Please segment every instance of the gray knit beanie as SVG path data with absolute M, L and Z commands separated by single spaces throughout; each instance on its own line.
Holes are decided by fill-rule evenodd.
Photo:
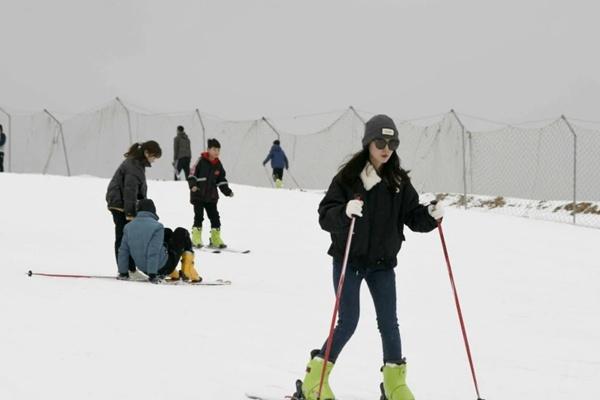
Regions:
M 366 148 L 370 143 L 372 141 L 378 138 L 393 139 L 399 140 L 398 137 L 398 132 L 394 121 L 386 115 L 381 114 L 374 116 L 366 122 L 364 134 L 362 141 L 363 148 Z

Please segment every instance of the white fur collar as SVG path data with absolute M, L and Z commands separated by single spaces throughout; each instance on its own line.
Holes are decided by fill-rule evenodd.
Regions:
M 368 161 L 360 174 L 360 177 L 365 188 L 368 191 L 381 181 L 381 177 L 377 173 L 373 165 Z

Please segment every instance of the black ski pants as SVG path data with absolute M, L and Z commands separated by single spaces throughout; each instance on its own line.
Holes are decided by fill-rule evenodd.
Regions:
M 281 180 L 283 179 L 283 168 L 273 168 L 273 179 L 276 180 L 278 179 Z
M 115 257 L 118 265 L 118 254 L 121 243 L 123 237 L 123 233 L 125 225 L 129 222 L 126 218 L 125 213 L 120 211 L 111 209 L 112 214 L 115 227 L 115 241 L 114 243 Z M 134 272 L 136 269 L 135 262 L 131 256 L 129 259 L 129 271 Z
M 189 232 L 185 228 L 179 227 L 173 231 L 169 228 L 164 228 L 164 245 L 167 250 L 168 256 L 167 261 L 163 267 L 159 269 L 158 274 L 161 275 L 168 275 L 176 269 L 182 255 L 185 251 L 189 251 L 193 252 L 191 240 Z
M 4 164 L 3 166 L 4 160 L 4 152 L 0 152 L 0 172 L 4 172 Z
M 221 225 L 220 220 L 220 216 L 218 211 L 216 202 L 201 202 L 197 203 L 194 203 L 194 222 L 193 226 L 201 229 L 204 218 L 204 210 L 206 210 L 207 215 L 211 223 L 211 228 L 220 228 Z
M 183 169 L 186 181 L 189 176 L 190 172 L 190 167 L 191 157 L 182 157 L 176 161 L 175 168 L 175 179 L 177 182 L 179 174 Z

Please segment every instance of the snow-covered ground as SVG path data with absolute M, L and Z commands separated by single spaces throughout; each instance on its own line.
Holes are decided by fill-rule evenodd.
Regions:
M 25 271 L 92 274 L 115 274 L 112 219 L 103 202 L 107 180 L 95 178 L 0 174 L 0 266 L 4 277 L 0 281 L 0 400 L 58 399 L 65 400 L 96 399 L 243 399 L 245 392 L 290 394 L 295 379 L 303 376 L 310 349 L 319 347 L 326 337 L 334 301 L 327 234 L 318 228 L 316 208 L 323 194 L 232 185 L 236 196 L 220 200 L 224 240 L 232 247 L 253 249 L 249 255 L 197 253 L 198 271 L 207 278 L 231 278 L 233 285 L 219 287 L 159 286 L 115 281 L 28 277 Z M 448 208 L 444 228 L 472 348 L 482 396 L 488 399 L 600 399 L 600 264 L 598 253 L 600 230 L 544 221 Z M 476 399 L 473 388 L 438 234 L 409 233 L 399 259 L 397 274 L 400 327 L 409 370 L 409 384 L 418 399 L 453 400 Z M 365 284 L 359 329 L 342 353 L 330 379 L 335 393 L 343 400 L 379 398 L 381 348 L 373 307 Z M 191 227 L 193 214 L 184 182 L 149 182 L 149 196 L 155 200 L 161 220 L 167 226 Z

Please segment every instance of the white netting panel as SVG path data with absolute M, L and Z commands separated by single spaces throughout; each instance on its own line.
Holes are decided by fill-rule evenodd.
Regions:
M 173 179 L 173 142 L 177 126 L 183 125 L 191 141 L 193 165 L 205 147 L 207 138 L 217 138 L 222 145 L 221 158 L 230 182 L 267 187 L 273 186 L 270 166 L 263 167 L 262 163 L 275 139 L 279 139 L 289 159 L 290 169 L 284 173 L 284 186 L 290 188 L 325 189 L 342 164 L 353 154 L 360 150 L 365 121 L 354 109 L 289 118 L 274 118 L 243 121 L 228 121 L 195 110 L 183 113 L 159 114 L 138 109 L 115 100 L 97 110 L 62 119 L 65 153 L 59 124 L 44 112 L 26 115 L 12 114 L 9 136 L 10 152 L 5 158 L 5 163 L 10 156 L 12 172 L 67 174 L 67 156 L 71 175 L 111 176 L 132 142 L 155 140 L 162 146 L 163 156 L 147 171 L 150 179 Z M 574 178 L 574 136 L 563 118 L 541 128 L 531 129 L 508 127 L 493 131 L 464 132 L 455 114 L 449 112 L 436 122 L 423 127 L 396 119 L 400 141 L 398 152 L 403 167 L 409 170 L 414 186 L 421 192 L 463 194 L 466 189 L 468 195 L 491 196 L 494 207 L 508 199 L 517 205 L 523 198 L 540 201 L 535 207 L 514 207 L 515 214 L 534 216 L 552 211 L 551 219 L 569 221 L 573 219 L 573 208 L 577 213 L 578 223 L 599 227 L 600 175 L 596 160 L 600 151 L 600 131 L 573 125 L 577 136 L 576 194 Z M 2 123 L 8 132 L 7 117 L 2 114 Z M 572 205 L 574 194 L 579 204 Z
M 400 140 L 399 154 L 403 168 L 409 170 L 411 179 L 416 189 L 421 192 L 439 192 L 462 193 L 464 189 L 463 178 L 463 148 L 462 129 L 452 114 L 447 114 L 437 123 L 423 127 L 408 123 L 401 123 L 397 124 Z

